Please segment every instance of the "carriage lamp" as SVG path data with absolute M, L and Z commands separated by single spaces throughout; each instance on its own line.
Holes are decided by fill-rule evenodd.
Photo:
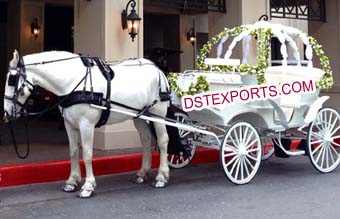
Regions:
M 194 28 L 192 26 L 192 29 L 191 27 L 187 33 L 187 41 L 191 41 L 190 42 L 194 47 L 194 45 L 196 41 L 196 36 Z
M 125 11 L 124 9 L 121 15 L 122 19 L 122 26 L 123 30 L 128 28 L 128 32 L 132 39 L 133 42 L 134 40 L 139 31 L 140 22 L 142 18 L 140 18 L 135 9 L 136 4 L 135 0 L 131 0 L 127 3 L 126 7 Z M 131 3 L 131 10 L 129 15 L 127 15 L 128 8 Z
M 40 27 L 38 23 L 38 19 L 36 18 L 34 18 L 31 24 L 31 32 L 34 36 L 36 39 L 37 39 L 40 32 Z

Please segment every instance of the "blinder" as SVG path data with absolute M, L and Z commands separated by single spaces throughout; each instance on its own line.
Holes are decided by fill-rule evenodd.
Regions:
M 12 97 L 4 95 L 6 96 L 4 98 L 9 100 L 12 101 L 13 106 L 12 107 L 12 117 L 13 115 L 15 119 L 16 118 L 18 113 L 20 113 L 21 112 L 17 112 L 17 105 L 23 108 L 24 111 L 25 103 L 20 103 L 18 99 L 19 95 L 24 95 L 24 87 L 27 85 L 24 83 L 28 83 L 33 88 L 29 88 L 30 92 L 33 92 L 34 86 L 33 84 L 26 80 L 26 71 L 24 61 L 22 57 L 20 57 L 19 61 L 16 68 L 12 68 L 10 67 L 9 69 L 15 70 L 18 72 L 14 75 L 9 74 L 8 81 L 8 86 L 10 86 L 14 87 L 14 92 Z M 20 77 L 22 77 L 24 81 L 22 83 L 20 87 L 19 88 L 19 83 Z
M 15 74 L 17 75 L 9 75 L 8 82 L 8 86 L 16 87 L 17 83 L 18 85 L 19 78 L 19 74 Z

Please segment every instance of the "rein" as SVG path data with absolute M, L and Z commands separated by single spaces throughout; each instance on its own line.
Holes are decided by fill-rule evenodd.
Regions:
M 26 79 L 25 72 L 25 66 L 34 65 L 44 64 L 68 60 L 81 57 L 81 56 L 74 57 L 63 59 L 50 61 L 35 63 L 24 65 L 21 57 L 20 66 L 18 66 L 18 75 L 13 85 L 15 89 L 13 97 L 10 97 L 5 95 L 5 99 L 11 100 L 14 106 L 12 109 L 16 119 L 17 114 L 21 114 L 26 119 L 25 123 L 26 143 L 26 152 L 22 155 L 20 154 L 13 127 L 12 121 L 11 117 L 9 120 L 8 125 L 11 135 L 12 140 L 17 157 L 21 159 L 25 159 L 28 157 L 30 150 L 30 142 L 28 128 L 28 121 L 27 117 L 30 115 L 37 115 L 39 116 L 33 120 L 36 121 L 42 117 L 45 113 L 53 109 L 64 102 L 69 96 L 73 92 L 77 89 L 82 82 L 87 78 L 89 72 L 87 71 L 85 75 L 72 90 L 70 94 L 69 94 L 59 101 L 52 106 L 48 106 L 47 108 L 40 112 L 36 113 L 29 113 L 25 112 L 26 103 L 23 104 L 19 102 L 17 98 L 20 93 L 20 91 L 23 87 L 26 82 L 34 89 L 34 85 Z M 18 89 L 18 82 L 21 75 L 24 79 L 23 85 Z M 23 107 L 18 113 L 16 110 L 16 105 Z

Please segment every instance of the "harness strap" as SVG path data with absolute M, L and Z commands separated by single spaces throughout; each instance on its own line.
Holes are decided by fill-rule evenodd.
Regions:
M 171 94 L 169 87 L 166 82 L 165 76 L 163 72 L 159 71 L 159 93 L 160 101 L 167 101 L 171 100 L 171 99 L 170 92 Z M 163 79 L 165 86 L 166 91 L 162 91 L 162 79 Z
M 107 121 L 109 117 L 110 113 L 111 104 L 110 100 L 111 96 L 111 80 L 113 79 L 114 75 L 114 73 L 111 68 L 100 59 L 96 57 L 93 59 L 102 73 L 103 73 L 107 81 L 106 104 L 105 102 L 105 104 L 106 110 L 103 110 L 100 118 L 98 122 L 95 127 L 99 127 L 106 124 Z

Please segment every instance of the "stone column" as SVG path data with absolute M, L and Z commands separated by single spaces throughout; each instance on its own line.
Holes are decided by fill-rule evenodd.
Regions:
M 80 52 L 91 55 L 100 57 L 108 61 L 139 57 L 143 57 L 143 20 L 141 21 L 139 33 L 133 43 L 126 30 L 123 30 L 121 26 L 121 13 L 126 6 L 127 0 L 115 0 L 91 1 L 75 0 L 75 52 Z M 95 130 L 94 148 L 106 150 L 139 147 L 141 144 L 139 140 L 138 134 L 133 125 L 131 120 L 115 125 L 108 125 Z M 143 0 L 137 0 L 136 11 L 143 18 Z

